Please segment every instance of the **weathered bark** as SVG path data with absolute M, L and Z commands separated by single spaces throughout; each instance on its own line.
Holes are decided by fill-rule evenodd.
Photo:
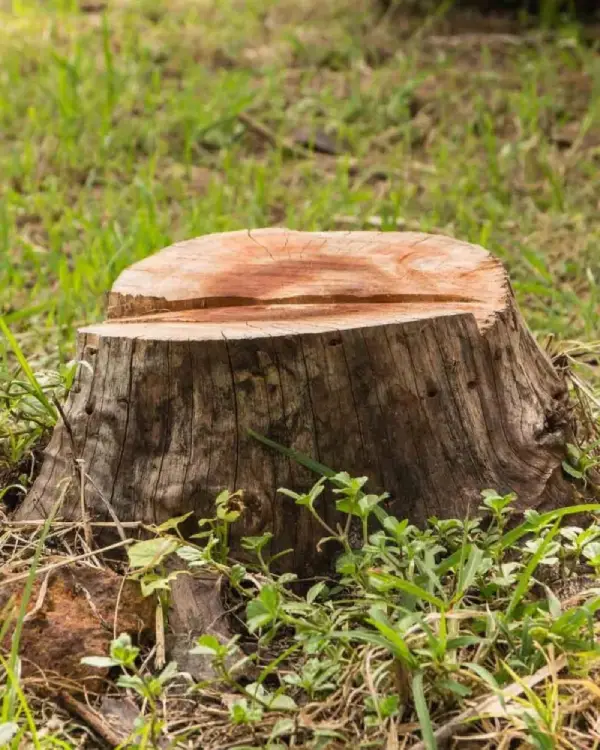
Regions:
M 305 488 L 317 479 L 301 467 L 247 435 L 250 428 L 336 469 L 370 477 L 369 489 L 389 491 L 391 511 L 421 524 L 430 516 L 448 517 L 475 513 L 483 488 L 517 492 L 523 507 L 548 507 L 569 501 L 561 475 L 567 395 L 565 385 L 522 322 L 503 266 L 482 248 L 442 237 L 408 233 L 302 233 L 276 229 L 208 236 L 172 246 L 125 271 L 112 289 L 107 322 L 80 331 L 79 354 L 92 368 L 82 368 L 65 408 L 69 427 L 57 426 L 40 476 L 18 513 L 20 518 L 40 517 L 52 506 L 58 481 L 72 470 L 74 458 L 82 459 L 91 481 L 85 486 L 88 512 L 108 519 L 107 503 L 121 519 L 156 523 L 191 510 L 201 517 L 210 515 L 217 492 L 244 488 L 245 513 L 232 530 L 232 547 L 238 551 L 240 536 L 273 531 L 273 552 L 291 547 L 294 553 L 283 559 L 287 568 L 308 573 L 327 566 L 328 549 L 315 549 L 323 531 L 309 515 L 277 492 L 277 487 Z M 77 519 L 81 508 L 75 492 L 62 509 L 63 516 Z M 320 510 L 329 523 L 336 523 L 333 503 L 324 498 Z
M 189 571 L 179 575 L 170 585 L 169 633 L 167 637 L 167 650 L 171 659 L 177 662 L 180 671 L 189 673 L 198 681 L 217 678 L 212 657 L 202 654 L 190 653 L 198 637 L 204 634 L 214 635 L 224 644 L 234 635 L 229 627 L 228 616 L 223 606 L 221 591 L 224 578 L 199 570 L 195 576 Z M 239 675 L 249 670 L 249 665 L 240 665 L 240 654 L 235 652 L 226 657 L 226 662 L 232 674 Z M 172 571 L 183 568 L 180 560 L 172 560 L 168 566 Z

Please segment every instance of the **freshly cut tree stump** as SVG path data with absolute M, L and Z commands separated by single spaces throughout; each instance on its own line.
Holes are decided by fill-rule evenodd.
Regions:
M 40 476 L 17 514 L 21 518 L 43 517 L 54 503 L 57 484 L 80 458 L 90 479 L 86 486 L 87 510 L 94 517 L 110 520 L 108 505 L 122 521 L 159 522 L 192 510 L 201 518 L 213 514 L 215 497 L 222 489 L 244 489 L 245 512 L 232 529 L 232 547 L 238 550 L 240 536 L 274 532 L 272 551 L 294 549 L 283 561 L 285 567 L 308 574 L 328 566 L 328 549 L 315 549 L 323 531 L 305 511 L 277 492 L 277 487 L 306 488 L 317 478 L 285 456 L 269 449 L 248 434 L 250 428 L 338 470 L 370 477 L 369 490 L 390 492 L 389 510 L 418 524 L 430 517 L 464 516 L 476 511 L 483 488 L 517 492 L 522 507 L 545 508 L 570 502 L 561 471 L 568 404 L 565 384 L 522 322 L 504 267 L 483 248 L 445 237 L 414 233 L 343 232 L 305 233 L 279 228 L 211 235 L 174 245 L 124 270 L 110 293 L 107 322 L 80 330 L 78 355 L 93 367 L 82 367 L 66 406 L 67 424 L 56 427 Z M 62 516 L 77 519 L 82 511 L 75 490 L 62 509 Z M 320 511 L 331 525 L 336 521 L 334 504 L 324 497 Z

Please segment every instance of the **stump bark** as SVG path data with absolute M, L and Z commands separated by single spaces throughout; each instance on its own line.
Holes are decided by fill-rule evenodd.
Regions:
M 212 515 L 215 495 L 223 489 L 244 489 L 244 514 L 232 528 L 232 548 L 237 550 L 241 536 L 274 532 L 272 551 L 294 549 L 283 561 L 287 568 L 308 574 L 326 567 L 328 551 L 315 549 L 323 531 L 307 512 L 276 492 L 278 487 L 307 488 L 317 479 L 305 469 L 248 435 L 249 428 L 338 470 L 369 477 L 369 490 L 390 492 L 389 510 L 420 525 L 430 516 L 459 517 L 476 511 L 483 488 L 517 492 L 522 507 L 545 508 L 569 502 L 561 472 L 567 405 L 566 385 L 523 324 L 504 267 L 483 248 L 444 237 L 412 233 L 349 232 L 305 233 L 278 228 L 211 235 L 174 245 L 126 269 L 110 291 L 107 322 L 81 329 L 78 356 L 92 366 L 81 368 L 65 409 L 67 423 L 56 426 L 40 476 L 18 512 L 19 518 L 40 518 L 53 506 L 57 483 L 72 470 L 74 459 L 82 460 L 89 479 L 85 488 L 88 514 L 109 520 L 109 504 L 122 521 L 159 522 L 192 510 L 200 517 Z M 79 518 L 80 502 L 75 491 L 61 510 L 66 518 Z M 321 512 L 331 525 L 336 523 L 334 504 L 324 497 Z

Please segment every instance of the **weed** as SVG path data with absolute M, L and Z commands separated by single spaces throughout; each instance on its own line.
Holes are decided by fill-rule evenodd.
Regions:
M 386 513 L 364 489 L 365 480 L 341 473 L 319 480 L 305 496 L 284 490 L 284 494 L 319 521 L 329 536 L 331 531 L 313 504 L 328 482 L 338 493 L 337 507 L 347 518 L 367 516 L 379 526 L 366 532 L 361 548 L 351 547 L 344 523 L 334 535 L 339 550 L 335 579 L 321 579 L 302 595 L 295 585 L 296 575 L 277 573 L 263 555 L 269 536 L 244 538 L 243 547 L 254 554 L 255 562 L 242 565 L 222 555 L 214 556 L 222 543 L 223 529 L 238 519 L 223 518 L 223 495 L 217 501 L 215 518 L 201 520 L 201 539 L 192 544 L 174 533 L 182 518 L 157 531 L 159 535 L 129 548 L 130 564 L 151 581 L 167 557 L 178 554 L 187 564 L 227 576 L 233 595 L 246 604 L 243 630 L 226 644 L 210 634 L 200 637 L 193 652 L 213 657 L 216 685 L 225 684 L 230 692 L 228 714 L 223 720 L 237 742 L 256 743 L 258 729 L 272 728 L 270 739 L 252 747 L 280 747 L 285 738 L 315 749 L 324 745 L 314 722 L 329 722 L 346 699 L 353 719 L 338 726 L 335 735 L 349 746 L 378 745 L 397 722 L 418 718 L 424 748 L 434 748 L 446 720 L 469 698 L 483 707 L 469 716 L 470 724 L 485 720 L 491 698 L 498 702 L 493 714 L 509 732 L 541 747 L 567 743 L 573 726 L 560 715 L 559 706 L 569 698 L 558 672 L 554 684 L 536 690 L 529 684 L 551 664 L 560 665 L 566 657 L 582 674 L 594 669 L 600 655 L 595 639 L 594 614 L 600 607 L 596 588 L 582 593 L 579 605 L 563 605 L 548 587 L 549 572 L 556 577 L 595 570 L 600 525 L 594 520 L 585 534 L 575 527 L 559 528 L 563 518 L 571 514 L 599 513 L 600 505 L 577 506 L 541 514 L 529 512 L 522 523 L 514 527 L 513 495 L 502 496 L 490 490 L 483 493 L 481 511 L 488 515 L 464 521 L 431 519 L 424 531 Z M 568 552 L 573 565 L 566 574 L 559 557 L 558 535 L 572 542 Z M 236 669 L 244 661 L 256 665 L 258 680 L 241 683 Z M 195 687 L 208 699 L 218 700 L 207 681 Z M 212 729 L 198 730 L 199 741 L 209 746 Z M 135 679 L 140 692 L 149 679 Z M 107 658 L 87 662 L 107 666 Z

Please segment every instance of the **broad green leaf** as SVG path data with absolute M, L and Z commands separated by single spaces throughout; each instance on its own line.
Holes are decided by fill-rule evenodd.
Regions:
M 256 705 L 251 704 L 245 699 L 240 699 L 231 704 L 229 711 L 231 721 L 235 724 L 248 724 L 259 721 L 262 717 L 263 711 L 261 707 Z M 247 746 L 236 746 L 234 750 L 261 750 L 255 746 Z
M 582 551 L 583 556 L 589 561 L 593 561 L 597 560 L 600 556 L 600 542 L 596 541 L 592 541 L 585 545 Z
M 280 575 L 278 579 L 279 584 L 282 585 L 292 582 L 296 581 L 298 579 L 298 575 L 294 573 L 285 573 Z
M 273 727 L 271 731 L 270 737 L 272 738 L 279 737 L 285 735 L 290 735 L 295 733 L 296 729 L 296 722 L 292 719 L 288 719 L 284 718 L 277 721 Z
M 562 609 L 560 601 L 556 595 L 552 591 L 548 586 L 544 585 L 544 589 L 546 593 L 546 597 L 548 602 L 548 610 L 554 621 L 562 615 Z
M 146 597 L 157 591 L 170 590 L 170 582 L 176 579 L 179 574 L 184 571 L 175 571 L 166 576 L 162 576 L 155 574 L 147 574 L 140 580 L 142 595 Z
M 582 471 L 578 470 L 572 466 L 567 460 L 562 462 L 562 467 L 564 471 L 572 477 L 579 480 L 583 478 L 584 474 Z
M 468 697 L 473 692 L 470 688 L 452 679 L 441 679 L 436 682 L 435 687 L 450 691 L 462 698 Z
M 280 601 L 280 596 L 278 591 L 274 585 L 265 585 L 259 592 L 258 598 L 268 612 L 269 611 L 272 615 L 276 614 Z
M 163 537 L 140 541 L 128 548 L 129 563 L 132 568 L 147 568 L 154 567 L 160 564 L 167 556 L 171 554 L 179 547 L 179 543 L 176 539 Z
M 193 515 L 193 511 L 182 515 L 178 516 L 168 520 L 156 527 L 157 533 L 163 533 L 172 529 L 176 528 L 188 518 Z
M 157 678 L 160 683 L 163 684 L 172 679 L 177 673 L 177 662 L 171 661 L 164 667 L 162 671 Z
M 110 657 L 123 665 L 132 666 L 139 654 L 139 648 L 133 645 L 130 635 L 127 633 L 121 633 L 118 638 L 113 640 L 110 645 Z
M 269 708 L 276 710 L 294 710 L 297 706 L 295 702 L 291 697 L 284 694 L 280 694 L 275 696 L 270 700 L 268 702 Z
M 232 584 L 235 585 L 239 584 L 245 577 L 247 572 L 245 567 L 239 564 L 234 564 L 231 569 L 229 574 L 229 578 Z
M 191 649 L 190 653 L 194 654 L 215 655 L 220 652 L 223 646 L 219 640 L 214 635 L 206 634 L 197 639 L 195 647 Z
M 405 532 L 408 526 L 408 519 L 404 519 L 401 521 L 392 516 L 387 516 L 384 521 L 383 524 L 384 529 L 398 540 Z
M 81 658 L 80 663 L 90 666 L 101 668 L 111 668 L 119 665 L 119 661 L 107 656 L 90 656 Z
M 189 545 L 181 545 L 177 547 L 176 552 L 177 556 L 186 562 L 192 567 L 200 567 L 208 563 L 205 550 Z
M 396 694 L 392 694 L 384 697 L 378 701 L 379 709 L 383 717 L 386 718 L 396 714 L 399 708 L 400 701 L 400 697 Z
M 140 677 L 136 675 L 121 675 L 117 681 L 117 686 L 132 689 L 136 691 L 142 695 L 144 691 L 144 683 Z
M 263 596 L 264 588 L 260 593 L 258 597 L 248 602 L 246 609 L 247 627 L 252 632 L 269 624 L 274 620 L 277 613 L 278 605 L 278 601 L 277 594 L 274 598 L 271 593 L 267 593 L 267 595 Z M 264 587 L 268 589 L 273 587 Z
M 326 581 L 320 581 L 312 586 L 309 590 L 306 595 L 306 599 L 309 604 L 312 604 L 319 596 L 327 586 Z
M 270 531 L 260 536 L 247 536 L 242 538 L 241 543 L 243 548 L 251 551 L 258 552 L 262 550 L 265 546 L 271 542 L 273 535 Z
M 248 630 L 252 633 L 261 628 L 267 625 L 272 622 L 273 618 L 269 613 L 261 613 L 263 614 L 249 615 L 247 617 L 247 624 Z
M 342 513 L 345 513 L 354 516 L 360 517 L 362 513 L 360 509 L 358 500 L 355 498 L 349 497 L 346 497 L 336 500 L 336 510 Z

